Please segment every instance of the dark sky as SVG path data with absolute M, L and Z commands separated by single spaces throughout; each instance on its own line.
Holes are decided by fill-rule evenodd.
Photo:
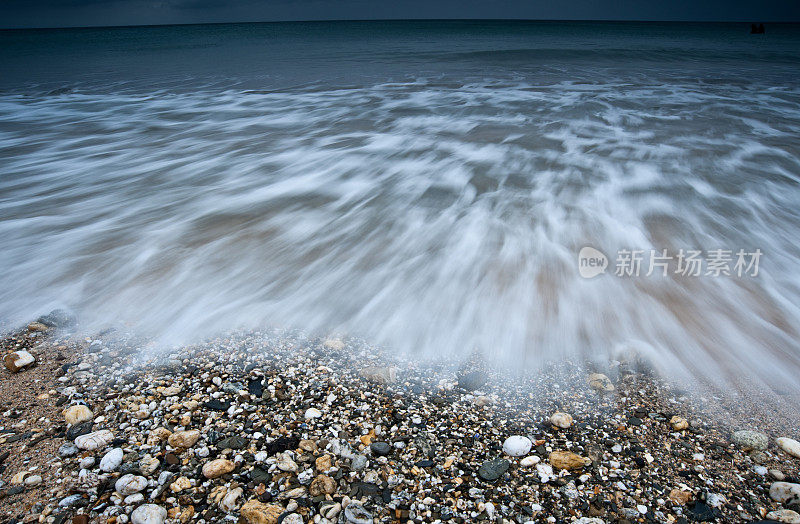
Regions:
M 405 19 L 422 18 L 447 19 L 470 18 L 523 19 L 656 20 L 739 21 L 800 21 L 800 0 L 0 0 L 0 27 L 44 27 L 261 21 L 355 19 Z

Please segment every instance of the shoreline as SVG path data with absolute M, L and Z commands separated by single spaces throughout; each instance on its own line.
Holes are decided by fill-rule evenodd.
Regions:
M 0 391 L 4 399 L 0 419 L 0 469 L 0 520 L 4 522 L 165 522 L 279 522 L 478 522 L 607 522 L 758 521 L 769 513 L 794 507 L 774 501 L 769 492 L 776 480 L 800 482 L 800 461 L 774 445 L 775 436 L 794 437 L 772 419 L 753 425 L 758 413 L 743 405 L 729 412 L 736 399 L 709 399 L 720 412 L 713 414 L 645 370 L 624 364 L 604 370 L 615 391 L 594 391 L 584 367 L 566 363 L 511 381 L 479 359 L 461 365 L 422 365 L 351 340 L 310 338 L 278 332 L 239 332 L 148 359 L 140 352 L 142 342 L 115 331 L 89 337 L 72 337 L 51 331 L 23 331 L 3 337 L 3 354 L 24 345 L 36 359 L 36 365 L 13 373 L 3 369 Z M 767 433 L 769 448 L 751 453 L 731 441 L 731 430 L 747 428 Z M 72 449 L 76 435 L 105 430 L 97 450 Z M 518 456 L 509 456 L 508 437 L 528 438 L 532 448 Z M 207 470 L 212 461 L 232 470 L 210 479 Z M 69 427 L 62 412 L 69 407 L 76 423 Z M 177 444 L 186 433 L 196 441 L 184 447 Z M 556 412 L 570 415 L 553 419 L 566 427 L 558 428 L 549 420 Z M 156 520 L 140 520 L 145 510 Z

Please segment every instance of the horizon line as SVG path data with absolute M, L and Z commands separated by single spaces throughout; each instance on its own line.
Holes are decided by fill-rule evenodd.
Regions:
M 80 26 L 32 26 L 0 27 L 0 31 L 31 30 L 101 29 L 145 28 L 220 25 L 243 25 L 305 23 L 380 22 L 513 22 L 566 22 L 599 23 L 635 23 L 650 24 L 663 23 L 686 24 L 751 24 L 755 23 L 793 25 L 799 25 L 800 21 L 738 20 L 650 20 L 628 19 L 559 19 L 515 18 L 382 18 L 368 19 L 323 19 L 289 20 L 241 21 L 173 23 L 155 24 L 90 25 Z

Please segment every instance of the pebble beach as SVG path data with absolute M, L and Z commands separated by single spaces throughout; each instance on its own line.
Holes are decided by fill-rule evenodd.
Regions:
M 349 337 L 314 337 L 290 331 L 239 332 L 168 351 L 155 349 L 151 342 L 114 330 L 82 336 L 61 329 L 65 319 L 57 313 L 4 336 L 0 415 L 0 522 L 159 524 L 224 522 L 254 524 L 419 522 L 576 523 L 647 522 L 800 522 L 800 446 L 787 427 L 756 423 L 743 415 L 726 420 L 705 411 L 696 398 L 677 389 L 637 362 L 611 361 L 605 366 L 569 362 L 553 363 L 534 373 L 509 375 L 479 353 L 461 362 L 417 362 Z

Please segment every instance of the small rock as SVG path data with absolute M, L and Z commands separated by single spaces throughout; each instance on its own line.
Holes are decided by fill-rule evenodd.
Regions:
M 567 429 L 572 425 L 573 421 L 572 416 L 566 413 L 560 412 L 555 412 L 550 418 L 550 423 L 554 426 L 563 429 Z
M 800 514 L 792 510 L 786 509 L 782 509 L 769 512 L 766 516 L 767 519 L 776 521 L 781 523 L 792 524 L 800 524 Z
M 79 436 L 75 440 L 75 445 L 80 449 L 90 451 L 96 451 L 105 448 L 114 438 L 113 434 L 108 430 L 100 430 L 95 432 Z
M 346 521 L 352 524 L 373 524 L 373 519 L 372 514 L 369 512 L 359 503 L 351 501 L 344 510 L 344 514 Z
M 397 368 L 392 366 L 369 366 L 371 367 L 366 367 L 360 370 L 359 374 L 367 380 L 382 385 L 387 385 L 396 382 L 397 378 Z
M 147 487 L 147 479 L 141 476 L 130 474 L 126 474 L 118 479 L 114 485 L 117 492 L 124 496 L 132 495 L 141 491 Z
M 157 505 L 151 504 L 143 504 L 134 510 L 131 514 L 131 524 L 163 524 L 167 518 L 167 510 Z
M 307 409 L 304 415 L 305 420 L 309 420 L 317 418 L 322 417 L 322 413 L 319 409 L 315 408 L 312 407 Z
M 58 455 L 63 458 L 74 456 L 78 454 L 79 450 L 75 444 L 71 442 L 66 442 L 59 447 L 58 451 Z
M 668 498 L 675 504 L 683 506 L 692 500 L 692 492 L 675 488 L 670 491 Z
M 481 371 L 474 371 L 458 376 L 458 387 L 459 387 L 467 391 L 473 391 L 478 389 L 484 385 L 487 382 L 488 378 L 487 374 Z
M 323 346 L 329 349 L 336 351 L 340 351 L 345 348 L 345 344 L 340 338 L 336 337 L 330 337 L 323 342 Z
M 19 350 L 5 355 L 4 362 L 7 369 L 13 373 L 17 373 L 22 369 L 34 363 L 35 359 L 32 354 L 24 350 Z
M 219 504 L 220 509 L 226 512 L 230 512 L 234 511 L 237 507 L 237 502 L 239 498 L 243 493 L 243 489 L 241 487 L 237 487 L 237 488 L 229 490 L 222 499 Z
M 790 504 L 800 501 L 800 484 L 777 481 L 770 486 L 769 494 L 771 499 L 782 504 Z
M 250 442 L 248 439 L 240 436 L 231 436 L 219 442 L 217 446 L 220 450 L 229 449 L 240 450 L 245 449 L 249 446 Z
M 336 490 L 336 482 L 330 477 L 326 475 L 319 475 L 310 483 L 309 492 L 314 497 L 327 494 L 332 495 Z
M 176 396 L 180 394 L 182 390 L 182 385 L 173 385 L 163 389 L 159 391 L 163 397 L 167 397 Z
M 94 416 L 93 412 L 85 405 L 73 405 L 66 409 L 63 414 L 66 422 L 71 425 L 75 425 L 84 422 L 92 420 Z
M 281 524 L 304 524 L 303 518 L 300 514 L 296 513 L 291 513 L 286 515 L 281 522 Z
M 686 419 L 679 416 L 673 416 L 670 420 L 670 425 L 674 431 L 681 431 L 685 430 L 689 428 L 689 423 Z
M 370 445 L 370 449 L 373 455 L 380 456 L 384 456 L 388 455 L 391 451 L 391 447 L 388 443 L 384 442 L 374 442 Z
M 518 435 L 507 437 L 503 444 L 503 449 L 504 453 L 510 456 L 515 457 L 526 455 L 532 447 L 532 441 L 526 437 Z
M 317 471 L 324 472 L 330 469 L 332 465 L 332 459 L 330 455 L 324 455 L 319 457 L 315 461 L 315 467 Z
M 587 379 L 587 382 L 591 388 L 597 391 L 610 392 L 616 389 L 611 381 L 606 375 L 598 373 L 591 373 Z
M 782 481 L 786 478 L 782 471 L 775 469 L 770 469 L 768 472 L 770 476 L 774 479 L 778 481 Z
M 480 478 L 488 482 L 494 481 L 501 477 L 509 468 L 509 463 L 507 460 L 498 458 L 484 462 L 480 467 L 478 473 Z
M 540 482 L 546 483 L 558 477 L 555 474 L 551 465 L 542 463 L 536 465 L 537 474 L 538 474 L 540 478 Z
M 255 499 L 253 499 L 244 504 L 239 511 L 241 516 L 247 524 L 277 524 L 283 512 L 283 507 L 273 504 L 265 504 Z
M 98 467 L 103 471 L 109 473 L 114 471 L 122 464 L 124 453 L 121 448 L 114 448 L 106 453 L 102 458 Z
M 216 459 L 205 464 L 202 468 L 202 472 L 205 477 L 209 479 L 215 479 L 231 472 L 236 468 L 235 464 L 229 460 L 225 459 Z
M 31 332 L 43 332 L 48 330 L 49 328 L 48 326 L 40 322 L 31 322 L 33 323 L 28 324 L 27 329 Z
M 368 460 L 365 455 L 357 455 L 351 459 L 350 469 L 354 471 L 358 471 L 362 470 L 367 466 Z
M 27 477 L 25 477 L 25 485 L 28 486 L 37 486 L 42 483 L 42 477 L 38 475 L 31 475 Z
M 779 448 L 781 448 L 783 451 L 796 458 L 800 458 L 800 443 L 796 440 L 786 437 L 779 437 L 775 441 Z
M 522 459 L 520 462 L 520 466 L 525 467 L 532 467 L 539 463 L 541 459 L 537 456 L 536 455 L 532 455 Z
M 766 450 L 768 446 L 768 438 L 766 434 L 760 432 L 748 430 L 741 430 L 732 434 L 732 442 L 737 446 L 745 451 L 749 451 L 753 450 L 760 451 Z
M 172 434 L 167 438 L 168 444 L 174 448 L 181 448 L 186 449 L 190 448 L 196 444 L 200 437 L 200 430 L 186 430 L 184 431 L 179 431 Z
M 290 457 L 288 453 L 282 453 L 278 456 L 276 464 L 278 468 L 282 471 L 294 473 L 298 471 L 298 466 L 296 462 Z
M 566 451 L 553 451 L 549 456 L 548 460 L 553 467 L 559 470 L 573 470 L 582 468 L 587 465 L 587 460 L 580 456 L 574 453 Z

